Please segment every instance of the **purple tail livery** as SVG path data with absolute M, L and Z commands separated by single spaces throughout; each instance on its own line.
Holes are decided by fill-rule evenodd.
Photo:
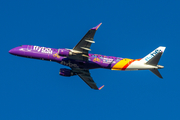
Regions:
M 133 59 L 117 57 L 101 55 L 99 54 L 90 54 L 89 51 L 91 51 L 90 46 L 91 48 L 91 44 L 95 43 L 94 38 L 95 33 L 102 23 L 100 23 L 100 24 L 95 27 L 94 27 L 88 31 L 85 35 L 77 44 L 74 48 L 70 49 L 64 48 L 60 48 L 58 49 L 45 47 L 30 45 L 22 45 L 14 48 L 9 51 L 9 53 L 18 56 L 31 58 L 44 60 L 57 62 L 63 65 L 70 67 L 70 69 L 65 68 L 61 68 L 59 72 L 60 75 L 69 77 L 72 76 L 77 75 L 88 85 L 93 89 L 98 90 L 103 89 L 104 85 L 102 87 L 98 88 L 91 75 L 89 71 L 90 69 L 101 68 L 115 70 L 121 70 L 125 71 L 130 70 L 149 70 L 159 77 L 162 78 L 162 77 L 158 70 L 164 68 L 164 66 L 158 65 L 158 63 L 166 47 L 164 47 L 160 46 L 150 53 L 143 58 L 139 59 Z

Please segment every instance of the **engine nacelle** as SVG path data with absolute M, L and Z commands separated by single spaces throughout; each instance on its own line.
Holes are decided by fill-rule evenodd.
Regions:
M 59 55 L 62 56 L 67 56 L 72 55 L 72 54 L 71 50 L 65 49 L 59 49 Z
M 64 68 L 61 68 L 59 74 L 59 75 L 68 77 L 76 75 L 72 70 Z

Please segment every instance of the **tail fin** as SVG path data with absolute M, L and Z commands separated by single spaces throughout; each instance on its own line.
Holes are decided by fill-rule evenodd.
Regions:
M 163 47 L 161 46 L 157 48 L 146 56 L 140 60 L 142 62 L 149 65 L 156 66 L 159 68 L 157 69 L 150 69 L 151 73 L 152 72 L 160 78 L 162 78 L 162 77 L 158 70 L 160 68 L 164 68 L 164 66 L 158 65 L 158 63 L 162 55 L 166 48 L 167 47 Z
M 161 57 L 161 56 L 165 50 L 166 47 L 163 47 L 161 46 L 157 48 L 153 51 L 140 60 L 141 62 L 151 65 L 156 66 L 158 63 Z

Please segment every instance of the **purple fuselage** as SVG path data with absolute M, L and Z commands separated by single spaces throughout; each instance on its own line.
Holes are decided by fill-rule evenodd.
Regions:
M 11 54 L 23 57 L 31 58 L 44 60 L 57 62 L 63 65 L 68 66 L 72 68 L 79 68 L 88 69 L 103 68 L 110 69 L 117 63 L 124 58 L 122 58 L 110 56 L 101 55 L 97 54 L 89 54 L 88 61 L 78 60 L 71 59 L 67 56 L 69 56 L 69 49 L 59 49 L 43 47 L 30 45 L 23 45 L 18 47 L 17 47 L 10 50 L 9 53 L 11 53 Z

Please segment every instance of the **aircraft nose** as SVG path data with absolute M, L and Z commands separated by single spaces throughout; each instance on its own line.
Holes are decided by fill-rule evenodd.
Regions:
M 15 55 L 13 54 L 18 54 L 19 49 L 17 47 L 15 48 L 14 48 L 10 50 L 9 49 L 9 53 Z
M 14 50 L 12 49 L 8 51 L 10 52 L 8 53 L 13 54 L 14 52 Z
M 10 50 L 9 51 L 10 54 L 15 55 L 23 56 L 25 52 L 24 53 L 24 48 L 20 47 L 16 47 Z

